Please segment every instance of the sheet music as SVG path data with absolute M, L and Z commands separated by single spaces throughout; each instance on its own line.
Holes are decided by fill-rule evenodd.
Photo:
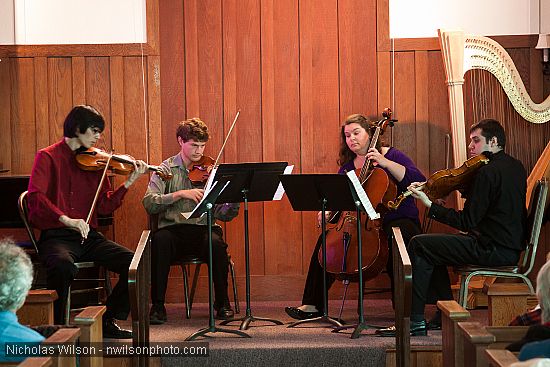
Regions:
M 180 213 L 184 216 L 185 219 L 189 219 L 201 205 L 203 202 L 207 197 L 210 191 L 211 191 L 215 188 L 218 183 L 218 181 L 216 181 L 210 185 L 212 186 L 208 188 L 208 192 L 205 188 L 204 194 L 201 200 L 195 207 L 192 212 L 184 212 Z M 227 181 L 223 187 L 220 191 L 220 194 L 229 185 L 230 181 Z M 206 212 L 202 213 L 201 217 L 207 212 L 205 211 Z M 213 176 L 212 172 L 210 177 L 212 177 Z
M 346 174 L 352 183 L 356 192 L 357 193 L 362 205 L 366 211 L 368 216 L 372 220 L 380 218 L 380 214 L 376 212 L 369 199 L 368 196 L 364 190 L 357 177 L 354 170 L 350 170 Z
M 281 200 L 284 193 L 284 188 L 281 182 L 280 181 L 277 189 L 274 195 L 273 200 Z M 287 175 L 292 173 L 294 165 L 288 165 L 285 169 L 283 173 L 283 174 Z
M 217 169 L 218 171 L 218 166 L 217 166 L 213 168 L 210 173 L 204 189 L 205 196 L 211 189 L 213 179 L 216 175 Z

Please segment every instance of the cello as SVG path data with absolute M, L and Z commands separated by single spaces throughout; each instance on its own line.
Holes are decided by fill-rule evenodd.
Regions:
M 388 258 L 387 236 L 383 234 L 381 227 L 381 220 L 371 221 L 363 211 L 358 219 L 355 211 L 336 212 L 328 222 L 326 238 L 326 251 L 327 255 L 326 268 L 327 272 L 334 274 L 338 280 L 356 280 L 360 272 L 357 268 L 358 256 L 357 220 L 361 220 L 361 229 L 363 275 L 365 280 L 371 279 L 378 275 L 386 265 Z M 392 182 L 385 171 L 381 168 L 373 166 L 371 159 L 367 159 L 361 168 L 356 169 L 355 172 L 360 181 L 372 204 L 377 210 L 381 210 L 388 202 L 396 197 L 397 191 L 396 185 Z M 388 126 L 392 127 L 395 120 L 391 119 L 391 110 L 387 107 L 383 113 L 383 118 L 372 125 L 369 133 L 371 137 L 368 149 L 375 148 L 379 137 Z M 323 266 L 321 249 L 318 254 L 319 263 Z

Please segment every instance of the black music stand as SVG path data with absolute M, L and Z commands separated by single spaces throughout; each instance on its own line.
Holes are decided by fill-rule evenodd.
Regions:
M 359 271 L 359 305 L 360 317 L 357 325 L 344 326 L 338 321 L 328 316 L 328 291 L 326 283 L 326 239 L 326 221 L 325 214 L 326 210 L 337 211 L 350 210 L 356 210 L 359 219 L 361 210 L 366 211 L 362 204 L 356 191 L 350 180 L 346 175 L 334 174 L 303 174 L 299 175 L 282 175 L 281 180 L 294 210 L 305 211 L 321 211 L 323 270 L 324 308 L 322 316 L 294 322 L 288 326 L 290 328 L 305 323 L 315 321 L 327 322 L 338 327 L 336 331 L 348 328 L 355 328 L 351 338 L 357 338 L 361 331 L 369 327 L 364 323 L 363 308 L 363 280 L 362 271 Z M 358 269 L 362 269 L 361 221 L 357 220 L 358 247 Z
M 200 217 L 206 213 L 208 220 L 208 243 L 209 249 L 208 268 L 209 312 L 209 326 L 199 330 L 185 339 L 185 341 L 191 341 L 200 336 L 204 336 L 208 333 L 222 332 L 234 334 L 244 337 L 251 337 L 242 331 L 220 328 L 215 326 L 214 318 L 213 299 L 213 286 L 212 282 L 213 274 L 212 265 L 213 261 L 212 248 L 212 226 L 213 222 L 212 217 L 212 211 L 214 203 L 219 196 L 228 185 L 229 181 L 228 180 L 218 179 L 206 196 L 205 196 L 194 210 L 190 218 Z
M 252 321 L 267 321 L 279 325 L 284 324 L 280 321 L 274 319 L 252 316 L 250 304 L 250 281 L 249 248 L 248 205 L 249 202 L 263 201 L 272 201 L 279 184 L 279 177 L 284 171 L 288 164 L 287 162 L 259 162 L 256 163 L 221 164 L 215 173 L 215 177 L 219 177 L 223 179 L 227 179 L 232 182 L 223 193 L 217 198 L 216 203 L 233 203 L 244 202 L 244 224 L 245 246 L 246 300 L 246 316 L 239 318 L 234 318 L 221 322 L 221 325 L 226 325 L 235 321 L 241 321 L 240 330 L 246 330 Z

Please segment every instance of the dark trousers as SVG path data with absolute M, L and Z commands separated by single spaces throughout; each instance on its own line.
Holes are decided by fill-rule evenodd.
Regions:
M 108 240 L 99 233 L 93 230 L 89 232 L 88 237 L 82 245 L 80 233 L 65 228 L 42 231 L 38 245 L 41 260 L 46 268 L 48 288 L 57 290 L 58 298 L 54 304 L 54 320 L 56 324 L 64 324 L 65 312 L 69 288 L 79 269 L 73 263 L 78 262 L 87 262 L 92 261 L 119 275 L 119 279 L 106 303 L 107 309 L 103 319 L 113 318 L 126 319 L 130 310 L 128 294 L 128 271 L 133 255 L 130 250 L 114 242 Z
M 411 317 L 412 321 L 421 321 L 424 317 L 424 307 L 431 291 L 435 291 L 440 300 L 452 300 L 452 295 L 447 267 L 467 264 L 489 266 L 500 266 L 517 264 L 520 252 L 509 248 L 490 246 L 481 246 L 474 237 L 466 235 L 438 234 L 424 234 L 413 237 L 409 243 L 408 250 L 412 262 L 413 283 Z
M 322 245 L 322 239 L 320 235 L 310 261 L 309 268 L 303 293 L 302 304 L 307 305 L 314 305 L 320 311 L 324 311 L 323 278 L 323 269 L 318 260 L 318 252 Z M 391 238 L 392 234 L 391 227 L 400 227 L 405 244 L 414 236 L 422 232 L 418 222 L 407 218 L 402 218 L 391 221 L 384 225 L 384 230 L 388 237 L 388 242 L 390 250 L 390 254 L 388 258 L 387 269 L 391 280 L 392 296 L 393 294 L 393 271 L 391 251 Z M 331 287 L 335 280 L 335 276 L 327 272 L 327 290 Z
M 152 239 L 152 254 L 151 295 L 153 304 L 164 304 L 171 262 L 190 256 L 196 256 L 208 262 L 208 226 L 189 224 L 179 224 L 162 228 L 155 232 Z M 216 305 L 220 305 L 229 302 L 227 291 L 228 283 L 227 278 L 229 265 L 227 251 L 227 245 L 223 240 L 223 233 L 221 228 L 216 226 L 212 230 L 213 258 L 213 279 Z

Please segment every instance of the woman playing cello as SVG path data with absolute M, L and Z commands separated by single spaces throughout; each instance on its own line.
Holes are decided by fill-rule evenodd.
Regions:
M 341 129 L 339 157 L 338 161 L 340 168 L 338 173 L 343 174 L 348 171 L 363 167 L 365 160 L 369 159 L 378 167 L 382 168 L 387 174 L 390 179 L 397 187 L 398 194 L 406 190 L 408 185 L 413 182 L 422 182 L 426 179 L 410 158 L 400 151 L 378 140 L 375 147 L 369 149 L 370 143 L 370 132 L 371 124 L 365 116 L 358 114 L 354 114 L 347 117 Z M 286 313 L 293 318 L 298 320 L 321 316 L 323 312 L 323 269 L 319 263 L 317 254 L 321 245 L 321 237 L 320 235 L 311 259 L 302 300 L 302 305 L 298 307 L 285 307 Z M 418 211 L 414 199 L 409 197 L 394 211 L 389 212 L 383 217 L 382 227 L 387 234 L 392 234 L 391 227 L 400 227 L 405 243 L 413 236 L 421 233 Z M 388 261 L 387 270 L 390 277 L 393 291 L 393 274 L 391 262 Z M 327 287 L 331 286 L 335 279 L 334 275 L 327 273 Z M 327 220 L 331 217 L 331 213 L 327 213 Z M 320 222 L 321 213 L 317 215 Z

